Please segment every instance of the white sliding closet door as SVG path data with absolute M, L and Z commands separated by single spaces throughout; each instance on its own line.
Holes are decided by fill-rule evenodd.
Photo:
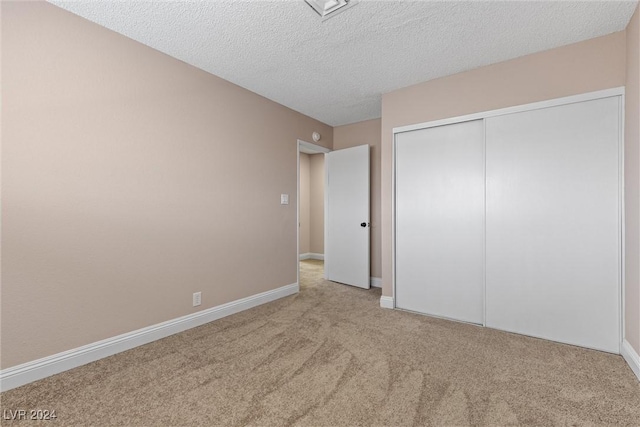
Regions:
M 406 132 L 396 136 L 396 307 L 404 309 L 479 324 L 483 323 L 484 193 L 484 128 L 481 120 Z
M 619 96 L 501 116 L 486 119 L 486 324 L 490 327 L 616 353 L 619 349 L 619 268 L 620 264 L 619 197 Z

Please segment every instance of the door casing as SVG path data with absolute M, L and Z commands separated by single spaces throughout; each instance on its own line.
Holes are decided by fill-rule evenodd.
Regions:
M 296 267 L 297 275 L 296 284 L 300 284 L 300 236 L 300 156 L 301 150 L 310 154 L 324 154 L 333 151 L 325 147 L 298 139 L 297 142 L 297 180 L 296 185 L 297 189 L 296 200 Z M 326 241 L 326 218 L 327 194 L 325 190 L 324 198 L 325 219 L 324 230 Z M 325 188 L 326 190 L 326 175 L 325 177 Z

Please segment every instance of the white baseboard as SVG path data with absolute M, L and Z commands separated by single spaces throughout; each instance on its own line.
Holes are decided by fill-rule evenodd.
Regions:
M 373 287 L 378 288 L 382 288 L 382 279 L 377 277 L 371 277 L 370 280 L 370 286 Z
M 299 289 L 299 284 L 295 283 L 272 290 L 237 300 L 164 322 L 90 344 L 9 368 L 0 371 L 0 391 L 6 391 L 50 376 L 151 342 L 257 306 L 281 298 L 297 293 Z
M 381 296 L 380 301 L 380 305 L 382 308 L 393 309 L 394 307 L 394 301 L 393 297 L 385 296 Z
M 630 344 L 627 340 L 623 340 L 621 347 L 621 354 L 630 367 L 638 379 L 640 381 L 640 356 Z
M 299 259 L 302 260 L 312 259 L 315 260 L 324 260 L 324 254 L 314 253 L 303 253 L 305 254 L 300 254 Z

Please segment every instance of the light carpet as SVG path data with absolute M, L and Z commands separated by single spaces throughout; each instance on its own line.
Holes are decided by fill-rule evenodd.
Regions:
M 300 293 L 1 394 L 2 410 L 37 409 L 56 410 L 57 420 L 33 425 L 98 426 L 114 425 L 131 426 L 250 425 L 263 426 L 350 426 L 581 425 L 640 425 L 640 385 L 621 357 L 609 354 L 469 325 L 379 307 L 380 289 L 363 290 L 322 280 L 322 262 L 310 260 L 302 262 Z M 30 424 L 20 420 L 16 425 Z

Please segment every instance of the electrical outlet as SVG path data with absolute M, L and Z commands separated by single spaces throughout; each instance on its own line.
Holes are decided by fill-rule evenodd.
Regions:
M 193 307 L 201 305 L 201 292 L 195 292 L 197 293 L 193 293 Z

